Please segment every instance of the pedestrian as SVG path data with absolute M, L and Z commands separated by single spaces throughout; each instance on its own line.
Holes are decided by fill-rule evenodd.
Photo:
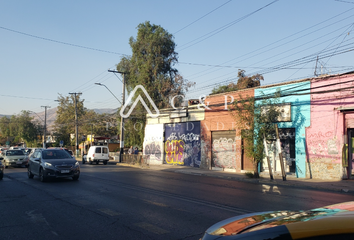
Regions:
M 133 147 L 132 145 L 128 151 L 129 156 L 130 155 L 133 154 Z
M 134 151 L 134 154 L 138 154 L 139 152 L 138 148 L 136 147 Z

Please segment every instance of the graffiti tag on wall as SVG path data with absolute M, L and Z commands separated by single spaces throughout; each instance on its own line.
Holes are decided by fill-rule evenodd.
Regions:
M 143 154 L 149 159 L 149 163 L 154 164 L 162 164 L 163 158 L 163 124 L 155 124 L 151 125 L 146 125 L 145 132 L 145 134 L 143 146 Z
M 236 169 L 236 138 L 221 138 L 213 140 L 212 146 L 213 154 L 213 160 L 215 167 L 223 168 Z
M 182 165 L 188 166 L 199 167 L 201 162 L 201 154 L 200 131 L 200 122 L 190 122 L 186 123 L 166 124 L 165 127 L 165 161 L 167 164 Z
M 309 134 L 308 137 L 308 144 L 310 153 L 314 154 L 333 155 L 337 155 L 339 152 L 338 148 L 339 144 L 339 141 L 338 141 L 336 136 L 332 136 L 334 135 L 332 131 L 327 131 L 329 132 L 323 133 L 321 132 Z
M 183 140 L 167 140 L 165 143 L 166 161 L 169 164 L 175 164 L 182 165 L 184 164 L 183 157 L 185 144 Z

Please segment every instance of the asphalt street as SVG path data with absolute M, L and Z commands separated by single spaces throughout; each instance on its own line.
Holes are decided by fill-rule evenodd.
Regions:
M 107 165 L 86 165 L 81 165 L 81 175 L 79 180 L 63 179 L 43 183 L 36 177 L 28 180 L 26 168 L 9 168 L 5 170 L 5 177 L 0 183 L 0 208 L 1 212 L 0 223 L 0 239 L 199 239 L 209 226 L 219 221 L 232 216 L 258 211 L 311 209 L 335 203 L 354 200 L 353 195 L 344 193 L 323 191 L 311 189 L 299 189 L 283 186 L 250 183 L 199 175 L 187 174 L 176 172 L 134 168 L 125 166 Z

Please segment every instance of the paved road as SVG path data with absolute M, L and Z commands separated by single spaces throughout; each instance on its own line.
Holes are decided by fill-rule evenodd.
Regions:
M 233 181 L 205 176 L 189 175 L 176 172 L 146 170 L 120 166 L 108 165 L 82 165 L 82 173 L 78 182 L 70 179 L 58 180 L 45 183 L 40 182 L 38 178 L 28 179 L 25 168 L 12 168 L 6 169 L 5 177 L 0 183 L 0 239 L 179 239 L 198 239 L 206 228 L 218 221 L 236 215 L 257 211 L 290 209 L 291 210 L 316 208 L 324 205 L 353 200 L 353 195 L 304 189 L 298 189 Z

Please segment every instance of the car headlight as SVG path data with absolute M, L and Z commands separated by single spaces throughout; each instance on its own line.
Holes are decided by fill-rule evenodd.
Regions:
M 75 165 L 75 167 L 78 167 L 79 166 L 79 162 L 76 162 Z
M 46 162 L 44 163 L 44 167 L 51 168 L 54 166 L 50 163 Z

